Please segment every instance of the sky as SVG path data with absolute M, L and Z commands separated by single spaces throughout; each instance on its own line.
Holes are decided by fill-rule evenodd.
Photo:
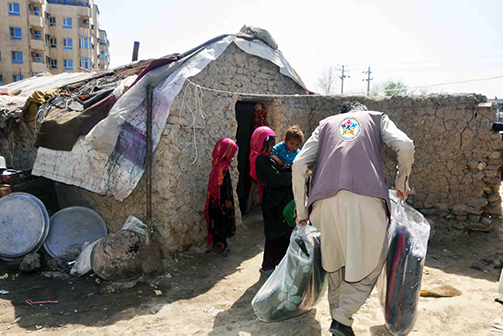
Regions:
M 255 26 L 268 30 L 277 43 L 280 50 L 310 90 L 320 93 L 319 80 L 332 70 L 335 78 L 333 93 L 341 93 L 341 68 L 345 68 L 344 94 L 366 94 L 368 75 L 362 72 L 371 70 L 370 92 L 379 91 L 387 80 L 402 81 L 414 94 L 435 93 L 474 93 L 486 95 L 488 99 L 503 98 L 503 0 L 495 0 L 309 0 L 270 1 L 260 0 L 161 0 L 139 1 L 94 0 L 100 11 L 100 28 L 106 30 L 110 42 L 111 68 L 131 62 L 134 41 L 140 41 L 139 59 L 157 58 L 170 54 L 184 52 L 221 34 L 237 33 L 243 25 Z

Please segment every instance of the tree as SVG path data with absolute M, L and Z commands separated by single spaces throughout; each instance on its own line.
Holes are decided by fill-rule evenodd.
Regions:
M 385 96 L 402 95 L 407 95 L 408 91 L 407 85 L 403 82 L 399 80 L 395 81 L 391 80 L 387 80 L 383 85 L 384 91 Z
M 327 95 L 333 94 L 335 89 L 335 84 L 337 77 L 334 67 L 330 66 L 330 67 L 324 69 L 321 76 L 318 80 L 316 87 L 319 89 L 322 94 Z

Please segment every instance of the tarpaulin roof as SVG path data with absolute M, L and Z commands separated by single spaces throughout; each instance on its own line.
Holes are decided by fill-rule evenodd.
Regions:
M 42 147 L 39 148 L 32 173 L 65 183 L 79 186 L 100 194 L 112 195 L 121 202 L 133 191 L 145 169 L 145 118 L 139 116 L 145 115 L 146 109 L 145 99 L 147 86 L 152 85 L 154 89 L 152 138 L 153 136 L 153 151 L 160 140 L 164 128 L 173 102 L 183 86 L 187 78 L 195 76 L 211 62 L 219 57 L 232 42 L 245 52 L 266 59 L 277 65 L 281 73 L 291 78 L 301 86 L 305 87 L 297 74 L 279 51 L 274 49 L 262 41 L 249 36 L 232 34 L 217 37 L 183 54 L 172 55 L 175 59 L 160 59 L 152 61 L 122 96 L 113 103 L 107 117 L 102 120 L 84 137 L 78 139 L 71 151 L 54 150 Z M 114 100 L 109 96 L 103 100 Z

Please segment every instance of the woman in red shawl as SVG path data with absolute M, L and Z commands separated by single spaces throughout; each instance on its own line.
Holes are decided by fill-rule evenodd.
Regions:
M 292 228 L 288 225 L 283 215 L 283 210 L 288 202 L 293 199 L 291 173 L 286 171 L 280 171 L 280 168 L 274 160 L 270 157 L 272 149 L 275 143 L 275 134 L 269 127 L 263 126 L 256 129 L 252 136 L 250 144 L 250 174 L 257 182 L 260 196 L 262 203 L 262 209 L 264 220 L 264 230 L 266 239 L 262 266 L 260 270 L 268 276 L 272 273 L 285 254 L 288 248 Z
M 205 207 L 205 214 L 207 225 L 208 238 L 207 243 L 207 252 L 211 252 L 219 255 L 226 256 L 230 253 L 226 239 L 233 236 L 236 230 L 235 219 L 233 191 L 229 171 L 229 167 L 232 159 L 238 148 L 237 144 L 232 140 L 228 138 L 223 138 L 216 143 L 213 152 L 212 170 L 210 176 Z

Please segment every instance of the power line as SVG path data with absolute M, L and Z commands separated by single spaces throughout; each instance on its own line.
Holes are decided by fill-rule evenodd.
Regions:
M 503 75 L 498 76 L 490 77 L 474 79 L 458 81 L 453 82 L 449 82 L 434 84 L 419 86 L 413 87 L 409 87 L 406 89 L 417 89 L 434 87 L 447 85 L 458 84 L 481 81 L 491 80 L 503 78 Z M 401 89 L 389 89 L 385 91 L 399 91 L 403 89 Z M 356 93 L 351 93 L 355 95 L 363 94 L 363 92 L 360 92 Z M 383 89 L 384 90 L 379 90 L 379 92 L 385 90 Z
M 461 58 L 442 59 L 434 60 L 421 61 L 399 62 L 393 62 L 377 63 L 371 64 L 372 66 L 391 65 L 399 65 L 418 64 L 439 63 L 443 63 L 457 61 L 457 62 L 462 61 L 476 60 L 494 58 L 499 58 L 503 57 L 503 54 L 496 54 L 498 55 L 480 56 L 479 57 Z M 363 63 L 353 63 L 352 66 L 361 66 L 368 65 L 368 62 L 367 64 Z

